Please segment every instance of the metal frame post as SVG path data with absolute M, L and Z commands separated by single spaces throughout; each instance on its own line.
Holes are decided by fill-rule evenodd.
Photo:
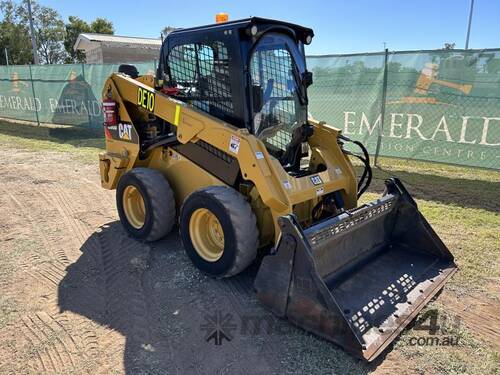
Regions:
M 27 2 L 28 13 L 29 17 L 30 37 L 31 35 L 32 50 L 34 62 L 35 65 L 39 65 L 40 63 L 38 54 L 37 50 L 37 46 L 35 36 L 35 32 L 33 22 L 33 18 L 31 6 L 31 1 L 29 0 Z
M 385 49 L 384 62 L 383 83 L 382 87 L 381 110 L 380 117 L 381 115 L 381 121 L 379 129 L 374 160 L 374 166 L 378 166 L 378 158 L 380 150 L 381 145 L 385 119 L 385 111 L 386 101 L 387 87 L 388 65 L 388 48 Z
M 471 0 L 469 16 L 468 21 L 468 25 L 466 37 L 465 48 L 467 51 L 469 44 L 469 40 L 471 27 L 472 19 L 473 14 L 474 0 Z
M 89 103 L 88 91 L 85 91 L 85 95 L 87 102 L 87 106 L 88 124 L 90 126 L 92 126 L 92 119 L 90 114 Z M 85 63 L 82 62 L 81 64 L 82 76 L 84 83 L 86 83 L 85 74 Z
M 35 91 L 33 78 L 32 73 L 32 68 L 30 63 L 29 65 L 30 79 L 31 83 L 33 96 L 34 102 L 35 111 L 37 123 L 37 126 L 40 126 L 40 124 L 37 106 L 36 97 Z

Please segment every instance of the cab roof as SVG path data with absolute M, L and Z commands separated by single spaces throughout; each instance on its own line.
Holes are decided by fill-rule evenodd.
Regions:
M 313 37 L 314 33 L 312 29 L 288 22 L 264 18 L 258 17 L 251 17 L 249 18 L 200 26 L 179 29 L 175 30 L 168 34 L 168 38 L 175 38 L 180 37 L 184 34 L 191 34 L 197 32 L 203 32 L 240 29 L 248 29 L 255 25 L 258 27 L 263 25 L 266 29 L 275 26 L 281 26 L 293 30 L 300 41 L 305 41 L 307 36 Z

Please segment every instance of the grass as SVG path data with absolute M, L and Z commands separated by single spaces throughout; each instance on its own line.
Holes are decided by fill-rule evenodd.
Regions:
M 380 158 L 380 168 L 374 168 L 374 179 L 369 192 L 363 198 L 363 202 L 375 199 L 383 190 L 385 179 L 395 176 L 401 179 L 416 200 L 420 210 L 453 254 L 460 269 L 447 284 L 445 288 L 458 296 L 473 295 L 488 300 L 499 300 L 498 285 L 500 278 L 500 173 L 496 171 L 398 159 Z M 447 336 L 458 337 L 460 343 L 457 347 L 437 346 L 408 346 L 408 337 L 426 335 L 420 331 L 408 330 L 403 333 L 396 346 L 407 360 L 412 362 L 417 373 L 464 374 L 499 374 L 500 358 L 498 346 L 494 348 L 489 345 L 470 329 L 463 325 L 457 328 L 442 333 L 440 337 Z M 446 316 L 451 320 L 461 317 L 449 312 L 446 307 L 432 302 L 426 309 L 437 308 L 440 317 Z
M 368 193 L 363 197 L 363 201 L 375 199 L 383 191 L 385 178 L 398 176 L 418 202 L 419 208 L 441 238 L 453 253 L 460 269 L 446 286 L 447 290 L 458 295 L 472 295 L 492 301 L 499 298 L 495 289 L 500 279 L 499 255 L 500 251 L 500 172 L 494 171 L 399 159 L 380 158 L 380 168 L 374 168 L 374 180 Z M 459 337 L 461 344 L 454 348 L 436 347 L 410 347 L 405 344 L 405 339 L 416 332 L 412 330 L 404 332 L 401 339 L 396 344 L 405 360 L 411 361 L 416 369 L 422 373 L 456 374 L 460 373 L 477 374 L 499 373 L 500 361 L 499 349 L 491 347 L 467 327 L 460 327 L 459 331 L 449 331 L 445 334 Z M 0 141 L 3 146 L 36 152 L 41 151 L 68 153 L 83 163 L 97 163 L 97 155 L 104 147 L 104 138 L 100 132 L 71 127 L 38 127 L 0 122 Z M 6 324 L 14 306 L 11 300 L 2 297 L 0 301 L 0 313 L 5 319 L 0 325 Z M 438 308 L 440 314 L 451 314 L 443 306 L 433 303 L 425 309 Z M 351 372 L 366 372 L 366 367 L 361 367 Z
M 407 358 L 413 362 L 420 373 L 425 374 L 429 373 L 450 374 L 497 374 L 499 362 L 498 352 L 486 347 L 481 340 L 476 337 L 473 332 L 462 324 L 456 325 L 451 323 L 447 326 L 441 326 L 439 331 L 436 335 L 431 335 L 426 331 L 418 331 L 413 329 L 404 331 L 400 340 L 396 343 L 395 347 Z M 451 338 L 456 344 L 455 346 L 425 345 L 409 345 L 410 338 L 425 338 L 429 340 L 436 339 L 441 340 L 446 337 Z M 431 303 L 423 309 L 420 315 L 431 309 L 437 309 L 439 318 L 438 325 L 444 321 L 453 322 L 456 317 L 448 312 L 443 306 L 440 306 L 435 303 Z M 471 357 L 475 359 L 471 361 Z
M 454 255 L 461 270 L 453 278 L 449 285 L 456 291 L 470 293 L 480 291 L 486 293 L 490 299 L 499 297 L 488 289 L 492 280 L 500 281 L 500 267 L 499 263 L 500 245 L 500 172 L 471 168 L 459 167 L 433 163 L 382 158 L 379 168 L 374 168 L 374 179 L 370 192 L 365 199 L 370 200 L 376 198 L 383 189 L 383 180 L 393 176 L 399 177 L 416 200 L 421 211 Z
M 29 252 L 30 249 L 36 248 L 36 242 L 24 235 L 17 235 L 15 241 L 13 237 L 2 238 L 0 234 L 0 272 L 3 280 L 11 280 L 16 270 L 22 267 L 22 262 Z M 16 296 L 11 293 L 5 293 L 2 287 L 2 293 L 0 296 L 0 330 L 16 319 L 25 312 L 23 306 L 16 301 Z
M 58 127 L 35 126 L 4 122 L 0 121 L 0 142 L 4 147 L 21 148 L 34 151 L 54 151 L 72 154 L 76 159 L 85 163 L 92 163 L 98 160 L 98 153 L 103 150 L 105 146 L 104 136 L 101 131 L 83 128 L 56 126 Z

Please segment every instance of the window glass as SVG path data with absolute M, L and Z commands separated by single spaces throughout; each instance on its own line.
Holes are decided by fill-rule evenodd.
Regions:
M 252 55 L 250 63 L 250 69 L 252 80 L 252 90 L 261 92 L 254 96 L 260 97 L 261 107 L 256 110 L 253 118 L 255 134 L 272 148 L 284 151 L 291 140 L 291 134 L 294 128 L 301 125 L 305 122 L 306 109 L 300 97 L 301 93 L 301 73 L 290 51 L 293 45 L 287 36 L 276 34 L 268 34 L 260 40 Z

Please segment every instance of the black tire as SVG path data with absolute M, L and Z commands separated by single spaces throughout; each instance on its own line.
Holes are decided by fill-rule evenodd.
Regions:
M 174 225 L 176 216 L 175 201 L 173 192 L 168 182 L 161 173 L 155 170 L 146 168 L 134 168 L 121 177 L 118 183 L 116 194 L 117 207 L 121 223 L 127 232 L 136 239 L 148 241 L 154 241 L 163 237 L 169 233 Z M 144 201 L 145 214 L 144 225 L 140 228 L 135 228 L 128 220 L 124 210 L 123 195 L 125 189 L 130 185 L 136 188 L 140 193 Z
M 139 76 L 139 73 L 137 69 L 134 65 L 123 64 L 119 66 L 118 71 L 119 73 L 123 73 L 135 79 L 136 78 Z
M 209 275 L 217 277 L 228 277 L 239 273 L 252 263 L 256 256 L 259 242 L 259 235 L 256 218 L 249 204 L 242 195 L 232 188 L 224 186 L 213 186 L 195 191 L 186 198 L 181 209 L 179 219 L 179 229 L 182 242 L 187 254 L 197 268 Z M 202 258 L 194 246 L 190 236 L 189 225 L 192 214 L 200 208 L 207 209 L 216 216 L 222 228 L 224 236 L 224 245 L 222 256 L 217 261 L 208 261 Z

